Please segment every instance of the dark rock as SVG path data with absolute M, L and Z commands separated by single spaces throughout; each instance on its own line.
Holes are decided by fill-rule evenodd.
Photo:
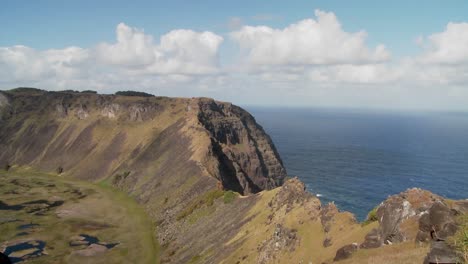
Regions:
M 326 247 L 328 247 L 332 245 L 332 240 L 329 238 L 325 238 L 323 242 L 323 246 Z
M 346 245 L 337 250 L 336 255 L 334 259 L 334 261 L 338 261 L 341 260 L 346 259 L 352 256 L 353 253 L 357 251 L 359 247 L 357 247 L 359 246 L 355 243 L 347 245 Z
M 419 228 L 420 232 L 418 234 L 417 241 L 424 241 L 429 237 L 435 241 L 441 240 L 445 240 L 446 238 L 455 234 L 457 230 L 457 227 L 455 219 L 456 213 L 447 206 L 447 205 L 440 201 L 433 204 L 427 213 L 421 216 L 419 220 Z
M 377 248 L 381 246 L 382 246 L 382 241 L 381 236 L 379 230 L 374 228 L 366 235 L 365 240 L 360 246 L 362 248 L 367 248 L 365 249 L 373 248 Z
M 431 250 L 430 251 L 426 257 L 424 263 L 427 264 L 433 264 L 431 263 L 438 264 L 454 264 L 459 263 L 457 255 L 455 251 L 451 248 L 443 241 L 434 241 L 431 246 Z

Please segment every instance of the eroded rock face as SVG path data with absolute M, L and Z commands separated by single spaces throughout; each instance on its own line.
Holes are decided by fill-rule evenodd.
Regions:
M 397 195 L 390 196 L 387 200 L 380 204 L 376 212 L 379 223 L 378 229 L 372 231 L 366 236 L 366 240 L 361 246 L 365 248 L 373 248 L 378 247 L 384 244 L 388 244 L 401 242 L 413 239 L 416 235 L 417 231 L 407 226 L 413 226 L 409 223 L 412 221 L 418 221 L 419 217 L 425 214 L 434 203 L 442 200 L 442 198 L 427 191 L 417 188 L 413 188 Z
M 222 103 L 209 99 L 196 99 L 193 105 L 188 106 L 191 110 L 198 109 L 198 117 L 199 121 L 207 130 L 210 134 L 212 139 L 212 152 L 218 155 L 220 166 L 228 169 L 229 173 L 224 173 L 221 177 L 224 186 L 247 194 L 270 189 L 280 186 L 283 182 L 286 176 L 286 171 L 283 166 L 282 162 L 270 138 L 263 129 L 248 112 L 240 108 L 229 103 Z
M 77 109 L 76 110 L 75 115 L 78 119 L 83 120 L 89 117 L 89 112 L 86 105 L 79 105 Z
M 120 105 L 118 104 L 109 104 L 105 106 L 104 107 L 101 111 L 101 115 L 112 119 L 116 118 L 120 109 Z

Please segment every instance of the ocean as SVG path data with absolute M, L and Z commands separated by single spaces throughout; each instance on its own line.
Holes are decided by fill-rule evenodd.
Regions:
M 289 176 L 297 176 L 305 183 L 309 191 L 317 195 L 324 204 L 334 201 L 340 209 L 354 213 L 359 221 L 364 220 L 368 212 L 389 196 L 413 187 L 423 188 L 445 197 L 455 199 L 468 199 L 468 113 L 402 112 L 393 112 L 362 110 L 245 107 L 272 138 L 287 170 Z

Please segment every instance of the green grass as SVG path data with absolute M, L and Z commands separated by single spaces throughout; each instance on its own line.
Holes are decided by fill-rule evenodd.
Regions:
M 225 192 L 224 191 L 223 200 L 225 204 L 229 204 L 233 202 L 236 198 L 238 195 L 238 194 L 230 190 Z
M 142 207 L 124 192 L 115 189 L 109 183 L 104 181 L 97 184 L 73 180 L 51 174 L 36 172 L 24 168 L 20 169 L 14 167 L 8 172 L 0 171 L 0 200 L 9 205 L 21 204 L 25 202 L 43 199 L 47 200 L 53 197 L 59 197 L 66 202 L 58 207 L 46 211 L 44 215 L 40 216 L 29 213 L 25 210 L 2 210 L 0 219 L 9 218 L 18 220 L 14 222 L 0 223 L 0 244 L 22 238 L 31 238 L 43 240 L 46 244 L 47 255 L 32 259 L 27 263 L 121 263 L 124 256 L 140 263 L 158 263 L 159 248 L 154 236 L 156 229 Z M 86 234 L 98 237 L 103 242 L 112 243 L 116 242 L 121 244 L 104 254 L 89 258 L 73 256 L 69 255 L 78 248 L 72 248 L 68 244 L 70 238 L 79 234 Z M 28 235 L 18 237 L 19 226 L 28 223 L 32 223 L 40 225 Z M 57 211 L 73 212 L 68 215 L 57 217 Z M 77 192 L 87 195 L 83 198 L 78 198 Z M 20 184 L 11 183 L 16 182 Z
M 194 255 L 188 263 L 191 264 L 199 263 L 201 261 L 202 257 L 199 255 L 195 255 L 195 257 Z
M 378 221 L 377 212 L 378 206 L 374 208 L 368 213 L 366 220 L 362 223 L 362 226 L 364 226 L 376 221 Z
M 207 192 L 192 202 L 183 210 L 177 215 L 177 219 L 178 221 L 183 219 L 190 215 L 196 210 L 201 207 L 205 205 L 209 207 L 213 205 L 214 201 L 224 195 L 224 192 L 221 190 L 213 190 Z
M 464 214 L 457 217 L 457 222 L 459 226 L 459 228 L 455 235 L 450 239 L 449 238 L 449 243 L 456 249 L 463 261 L 463 263 L 468 263 L 468 214 Z

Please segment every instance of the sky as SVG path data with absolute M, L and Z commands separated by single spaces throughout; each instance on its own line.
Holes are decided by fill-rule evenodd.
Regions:
M 205 96 L 242 105 L 392 109 L 468 111 L 468 1 L 251 1 L 121 1 L 44 1 L 1 0 L 0 8 L 0 90 L 21 86 L 36 87 L 49 90 L 96 90 L 102 93 L 110 93 L 120 90 L 138 90 L 164 96 L 180 96 L 184 97 Z

